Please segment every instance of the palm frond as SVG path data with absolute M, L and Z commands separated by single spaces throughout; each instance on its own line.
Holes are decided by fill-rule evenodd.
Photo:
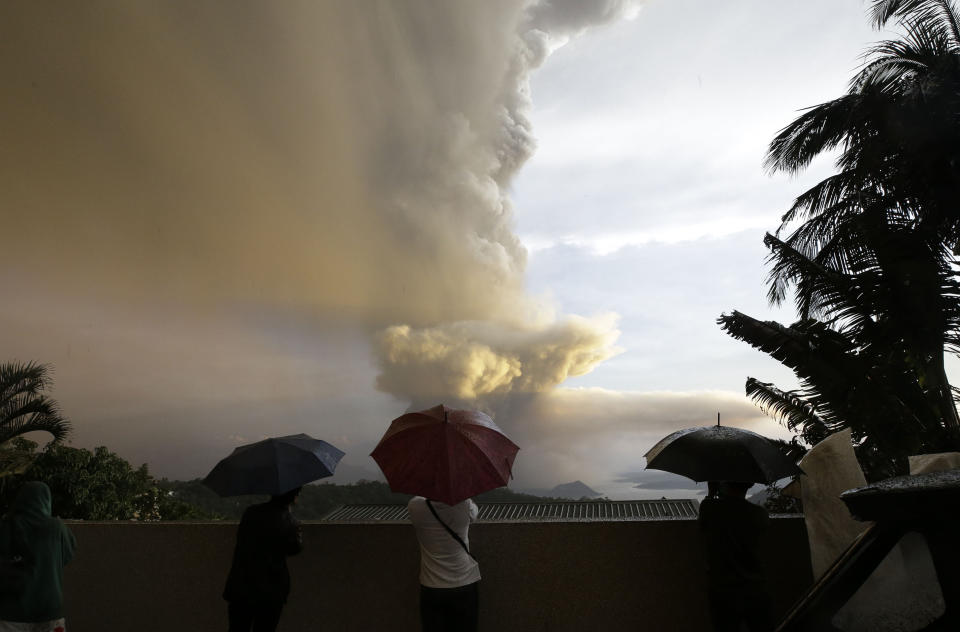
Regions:
M 71 424 L 58 415 L 47 415 L 39 413 L 35 414 L 28 414 L 14 419 L 9 423 L 0 425 L 0 443 L 30 432 L 45 432 L 51 434 L 53 442 L 60 442 L 67 437 L 71 429 Z
M 762 411 L 787 427 L 791 431 L 799 431 L 804 441 L 809 444 L 816 443 L 838 429 L 835 425 L 829 427 L 817 414 L 816 405 L 804 398 L 802 392 L 780 390 L 771 383 L 762 382 L 751 377 L 747 379 L 745 387 L 746 395 L 759 405 Z
M 20 395 L 40 393 L 51 385 L 50 369 L 47 365 L 30 362 L 23 363 L 15 362 L 0 363 L 0 405 L 12 398 Z
M 955 43 L 960 43 L 960 14 L 950 0 L 873 0 L 873 4 L 870 10 L 871 18 L 874 27 L 878 29 L 883 27 L 891 20 L 895 20 L 901 23 L 908 22 L 928 24 L 944 30 L 949 33 Z
M 828 177 L 818 183 L 797 197 L 793 204 L 781 218 L 781 225 L 776 232 L 777 236 L 792 223 L 798 221 L 803 221 L 825 215 L 833 216 L 839 212 L 850 210 L 849 198 L 861 190 L 863 175 L 858 169 L 849 169 Z
M 760 321 L 738 311 L 720 316 L 717 322 L 728 335 L 745 342 L 769 355 L 795 371 L 801 379 L 813 379 L 817 381 L 828 378 L 834 379 L 838 384 L 846 381 L 843 377 L 846 363 L 845 357 L 854 351 L 857 346 L 845 334 L 832 330 L 824 324 L 814 320 L 800 321 L 789 327 L 773 321 Z
M 864 54 L 865 58 L 875 58 L 866 62 L 859 72 L 851 80 L 849 86 L 850 92 L 862 92 L 871 88 L 887 94 L 895 94 L 903 89 L 903 82 L 929 70 L 931 64 L 936 62 L 929 49 L 919 48 L 914 42 L 899 40 L 887 40 L 873 46 Z
M 803 114 L 781 130 L 771 142 L 764 160 L 764 168 L 770 173 L 781 172 L 795 174 L 802 170 L 819 154 L 837 147 L 847 137 L 850 128 L 849 123 L 853 117 L 861 98 L 860 94 L 847 94 L 828 102 L 807 109 Z
M 856 276 L 844 274 L 813 260 L 777 238 L 768 234 L 763 241 L 771 251 L 768 261 L 773 264 L 769 277 L 768 298 L 773 304 L 780 304 L 785 299 L 787 288 L 791 285 L 796 286 L 795 301 L 801 318 L 823 317 L 829 320 L 853 319 L 860 328 L 870 325 L 872 314 L 869 304 L 864 303 L 863 294 Z
M 54 442 L 62 441 L 70 433 L 71 424 L 63 418 L 55 402 L 42 393 L 51 385 L 50 368 L 44 364 L 11 362 L 0 364 L 0 443 L 29 432 L 40 431 L 51 433 Z
M 841 273 L 852 273 L 857 269 L 854 262 L 858 260 L 864 247 L 857 225 L 861 210 L 845 202 L 805 221 L 783 240 L 785 244 L 822 266 L 831 268 Z M 779 235 L 774 236 L 779 239 Z

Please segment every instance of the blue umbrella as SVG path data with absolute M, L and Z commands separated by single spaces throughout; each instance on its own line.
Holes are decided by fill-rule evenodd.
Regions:
M 238 447 L 227 457 L 221 460 L 202 482 L 221 496 L 257 494 L 279 495 L 318 479 L 331 476 L 344 452 L 324 441 L 315 439 L 305 434 L 272 438 Z

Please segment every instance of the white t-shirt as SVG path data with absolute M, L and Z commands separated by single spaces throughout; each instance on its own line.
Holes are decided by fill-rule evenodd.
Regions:
M 471 584 L 481 579 L 478 565 L 433 515 L 424 497 L 416 496 L 409 501 L 407 508 L 420 545 L 421 556 L 420 579 L 421 585 L 434 588 L 453 588 Z M 452 506 L 438 501 L 431 502 L 438 515 L 462 540 L 469 547 L 468 531 L 470 522 L 476 519 L 478 512 L 477 505 L 469 499 Z

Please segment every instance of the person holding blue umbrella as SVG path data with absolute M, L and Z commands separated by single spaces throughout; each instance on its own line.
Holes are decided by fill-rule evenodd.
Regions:
M 291 511 L 304 484 L 331 475 L 344 453 L 326 442 L 301 434 L 270 439 L 236 448 L 232 454 L 218 463 L 204 480 L 204 484 L 223 496 L 251 494 L 270 494 L 269 501 L 248 507 L 245 511 L 239 525 L 232 563 L 223 595 L 228 602 L 229 632 L 274 632 L 290 591 L 290 579 L 285 558 L 300 552 L 303 546 L 300 525 Z
M 245 510 L 240 523 L 231 567 L 223 594 L 228 603 L 229 632 L 271 632 L 275 630 L 290 590 L 290 579 L 285 557 L 299 553 L 302 549 L 301 526 L 290 510 L 302 488 L 298 487 L 283 494 L 271 496 L 268 502 L 250 506 Z

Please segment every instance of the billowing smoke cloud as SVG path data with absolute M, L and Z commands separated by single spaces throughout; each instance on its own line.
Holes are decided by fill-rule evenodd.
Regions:
M 523 38 L 527 48 L 527 58 L 532 66 L 536 66 L 543 62 L 549 53 L 566 44 L 570 39 L 583 33 L 587 28 L 611 23 L 621 19 L 631 19 L 636 16 L 640 8 L 640 0 L 598 0 L 594 2 L 584 2 L 580 0 L 543 0 L 530 7 L 524 29 Z
M 461 320 L 493 319 L 511 321 L 528 309 L 522 287 L 526 253 L 512 229 L 512 210 L 505 189 L 535 146 L 525 113 L 527 75 L 543 57 L 531 58 L 524 35 L 535 30 L 562 39 L 627 12 L 625 2 L 549 3 L 526 5 L 515 2 L 294 2 L 278 5 L 209 1 L 192 3 L 91 4 L 17 3 L 0 7 L 0 32 L 6 49 L 0 64 L 6 82 L 2 101 L 0 174 L 5 233 L 18 236 L 2 252 L 2 276 L 101 299 L 219 306 L 254 303 L 349 316 L 373 327 L 397 323 L 422 326 Z
M 81 433 L 103 422 L 97 442 L 139 431 L 124 422 L 135 412 L 147 427 L 175 414 L 182 441 L 240 410 L 268 409 L 271 396 L 284 402 L 284 421 L 315 417 L 318 402 L 350 378 L 333 376 L 346 352 L 323 355 L 338 345 L 336 329 L 349 330 L 356 354 L 372 353 L 380 367 L 351 366 L 351 375 L 362 376 L 402 401 L 444 395 L 464 399 L 543 392 L 615 354 L 616 323 L 614 317 L 542 317 L 551 307 L 524 293 L 525 251 L 514 232 L 508 186 L 536 145 L 525 112 L 529 105 L 528 76 L 551 50 L 592 26 L 630 15 L 638 3 L 622 1 L 340 2 L 228 3 L 212 0 L 183 3 L 84 3 L 4 3 L 0 8 L 0 68 L 5 84 L 0 99 L 0 207 L 6 239 L 0 253 L 0 281 L 19 306 L 1 315 L 0 346 L 22 359 L 54 363 L 63 404 Z M 351 399 L 336 431 L 366 422 Z M 228 415 L 212 408 L 234 400 L 246 403 Z M 244 436 L 268 416 L 244 420 Z M 323 330 L 323 345 L 308 342 Z M 382 423 L 382 398 L 375 423 Z
M 451 3 L 342 2 L 227 5 L 213 0 L 194 3 L 83 4 L 25 3 L 0 7 L 0 29 L 5 49 L 0 65 L 7 82 L 0 129 L 6 144 L 0 163 L 5 232 L 16 237 L 3 252 L 3 275 L 109 300 L 221 305 L 256 303 L 327 314 L 334 311 L 376 326 L 396 320 L 418 324 L 510 313 L 521 295 L 525 251 L 510 229 L 511 212 L 501 188 L 529 152 L 530 140 L 511 126 L 503 104 L 515 89 L 516 24 L 523 19 L 523 6 L 513 2 Z
M 530 329 L 510 328 L 490 322 L 460 322 L 442 326 L 413 330 L 408 326 L 393 326 L 380 333 L 378 349 L 384 370 L 378 379 L 378 387 L 388 392 L 421 400 L 451 396 L 463 400 L 510 393 L 536 393 L 551 389 L 570 377 L 584 374 L 616 352 L 613 343 L 619 333 L 615 328 L 616 316 L 609 315 L 590 319 L 572 317 L 545 327 Z
M 380 332 L 377 341 L 378 359 L 382 368 L 377 387 L 400 397 L 423 401 L 445 397 L 471 401 L 485 396 L 546 391 L 563 382 L 568 377 L 582 375 L 616 352 L 612 345 L 616 338 L 615 317 L 571 318 L 551 323 L 529 318 L 529 298 L 515 295 L 506 312 L 488 312 L 488 321 L 449 322 L 417 329 L 398 324 Z M 487 204 L 476 205 L 481 211 L 499 218 L 509 214 L 510 204 L 505 188 L 530 154 L 535 146 L 526 112 L 529 102 L 528 75 L 555 49 L 588 28 L 636 14 L 639 6 L 635 0 L 609 0 L 587 3 L 565 0 L 545 0 L 530 5 L 515 28 L 514 55 L 493 111 L 502 112 L 499 133 L 486 139 L 473 135 L 467 145 L 472 154 L 487 157 L 478 161 L 453 160 L 446 164 L 470 165 L 466 172 L 471 176 L 453 179 L 459 189 L 476 192 Z M 516 271 L 522 271 L 523 253 L 511 257 L 509 249 L 497 249 L 501 261 L 518 263 Z

